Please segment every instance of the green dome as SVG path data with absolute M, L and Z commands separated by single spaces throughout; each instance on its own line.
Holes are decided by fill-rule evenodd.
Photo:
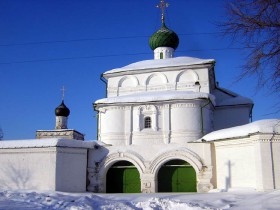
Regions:
M 149 44 L 152 50 L 154 50 L 158 47 L 170 47 L 174 49 L 175 51 L 178 46 L 179 42 L 179 40 L 178 35 L 173 31 L 167 28 L 164 23 L 163 23 L 161 28 L 151 36 L 149 40 Z

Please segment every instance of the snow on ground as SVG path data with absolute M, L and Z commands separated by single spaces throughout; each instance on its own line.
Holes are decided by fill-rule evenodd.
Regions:
M 44 191 L 0 191 L 0 209 L 6 210 L 13 209 L 27 210 L 38 209 L 55 209 L 84 210 L 92 209 L 97 210 L 111 210 L 115 209 L 124 210 L 137 209 L 150 210 L 154 209 L 159 210 L 169 210 L 167 209 L 178 210 L 227 209 L 261 210 L 268 209 L 280 209 L 280 190 L 271 192 L 240 191 L 220 192 L 206 193 L 202 194 L 196 193 L 172 193 L 144 194 L 103 194 L 81 193 L 67 193 Z

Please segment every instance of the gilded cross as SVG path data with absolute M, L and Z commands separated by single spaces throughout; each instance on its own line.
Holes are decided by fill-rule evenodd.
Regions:
M 165 7 L 166 9 L 169 5 L 167 2 L 166 4 L 164 0 L 161 0 L 160 2 L 156 7 L 161 9 L 162 17 L 161 15 L 162 23 L 164 23 L 165 17 Z

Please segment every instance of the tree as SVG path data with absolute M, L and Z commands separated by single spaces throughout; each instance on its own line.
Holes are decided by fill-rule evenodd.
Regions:
M 267 86 L 273 92 L 279 94 L 280 88 L 280 0 L 234 0 L 226 2 L 226 14 L 227 12 L 226 20 L 218 25 L 223 29 L 225 35 L 232 37 L 236 41 L 241 41 L 245 48 L 249 49 L 249 53 L 247 61 L 243 64 L 242 72 L 239 79 L 241 79 L 247 76 L 257 76 L 258 82 L 258 87 Z

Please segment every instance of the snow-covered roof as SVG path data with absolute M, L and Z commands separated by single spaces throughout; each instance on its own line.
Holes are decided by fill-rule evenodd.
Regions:
M 215 59 L 203 59 L 191 57 L 177 57 L 175 58 L 161 59 L 147 60 L 136 62 L 121 68 L 118 68 L 108 71 L 105 72 L 104 75 L 112 73 L 122 72 L 125 71 L 129 71 L 149 69 L 164 67 L 186 66 L 191 65 L 197 65 L 202 64 L 215 63 Z
M 234 127 L 225 129 L 218 130 L 210 133 L 204 136 L 199 140 L 197 141 L 212 141 L 225 139 L 241 137 L 249 136 L 249 135 L 257 133 L 271 133 L 280 134 L 280 119 L 268 119 L 264 120 L 261 120 L 257 121 L 244 125 Z
M 142 92 L 134 94 L 122 96 L 103 98 L 105 99 L 100 99 L 95 102 L 95 104 L 102 104 L 123 103 L 135 103 L 144 102 L 161 101 L 172 100 L 189 99 L 208 98 L 214 103 L 215 98 L 213 95 L 206 93 L 199 92 L 185 91 L 158 91 L 156 92 Z
M 0 149 L 17 148 L 33 148 L 52 147 L 62 147 L 81 148 L 91 148 L 97 143 L 94 141 L 86 141 L 67 139 L 50 138 L 48 139 L 40 139 L 20 140 L 10 140 L 0 141 Z
M 238 95 L 238 94 L 224 88 L 220 88 L 220 87 L 218 88 L 213 90 L 213 95 L 215 95 L 216 99 L 216 106 L 226 106 L 231 105 L 248 104 L 253 104 L 253 101 L 250 99 L 246 97 Z
M 250 99 L 249 98 L 238 95 L 238 96 L 233 97 L 228 99 L 225 99 L 216 104 L 218 106 L 224 106 L 233 105 L 248 104 L 253 104 L 253 101 Z

